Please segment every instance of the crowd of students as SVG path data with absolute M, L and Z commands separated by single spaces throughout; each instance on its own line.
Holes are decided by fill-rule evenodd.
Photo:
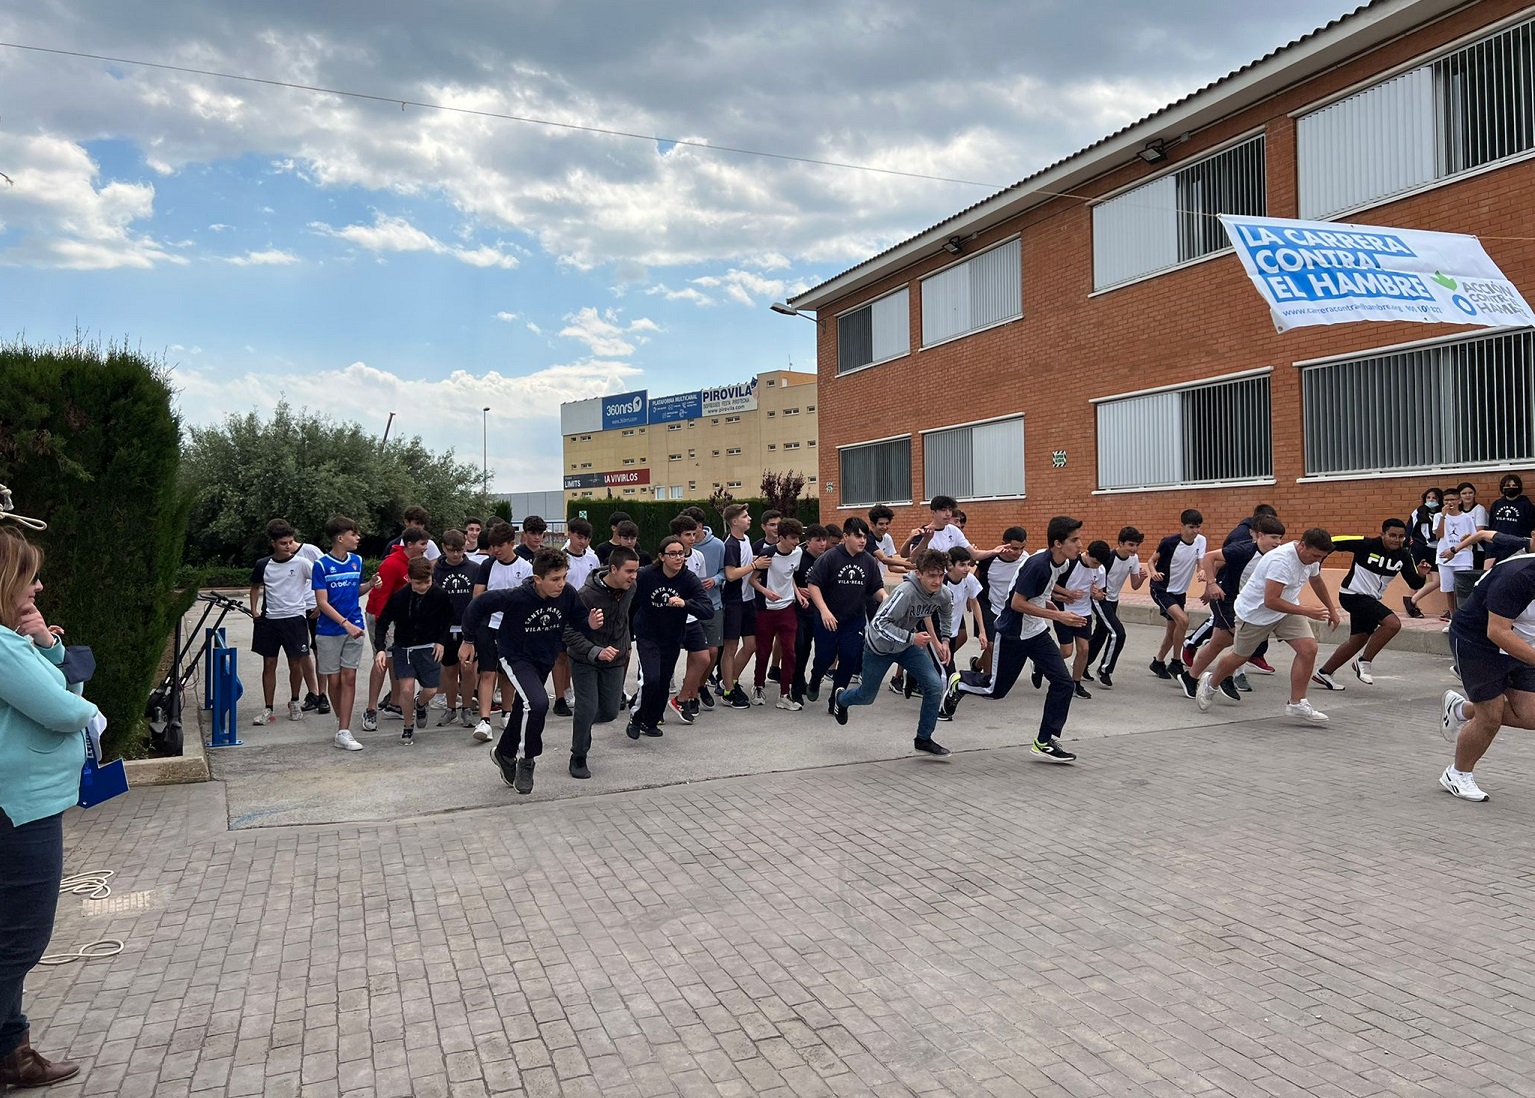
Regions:
M 1290 541 L 1274 507 L 1261 503 L 1211 550 L 1199 510 L 1188 509 L 1143 565 L 1144 534 L 1133 527 L 1083 545 L 1082 521 L 1063 515 L 1049 520 L 1045 546 L 1029 555 L 1023 527 L 1009 527 L 993 549 L 971 545 L 957 501 L 940 495 L 931 501 L 931 519 L 897 546 L 884 505 L 838 524 L 807 525 L 769 510 L 760 516 L 763 538 L 747 537 L 754 518 L 743 504 L 726 506 L 717 536 L 699 507 L 683 509 L 651 556 L 637 546 L 639 527 L 622 512 L 613 514 L 610 538 L 595 547 L 590 523 L 572 519 L 563 549 L 544 545 L 548 525 L 538 516 L 486 526 L 474 518 L 432 542 L 425 511 L 408 510 L 406 528 L 372 577 L 365 580 L 356 522 L 338 515 L 326 524 L 327 553 L 305 544 L 281 518 L 267 526 L 273 551 L 253 569 L 251 599 L 266 702 L 255 723 L 271 722 L 278 660 L 287 656 L 292 687 L 287 716 L 335 713 L 337 748 L 363 750 L 351 729 L 357 677 L 368 641 L 373 651 L 359 730 L 376 731 L 381 715 L 401 720 L 401 743 L 410 745 L 437 709 L 436 727 L 462 726 L 476 743 L 496 740 L 491 755 L 505 784 L 528 794 L 550 716 L 572 719 L 570 776 L 588 778 L 593 726 L 626 715 L 628 738 L 661 737 L 668 720 L 692 725 L 708 710 L 768 705 L 794 713 L 825 696 L 827 713 L 840 724 L 887 689 L 920 700 L 913 750 L 938 757 L 950 754 L 933 736 L 967 695 L 1001 701 L 1029 664 L 1031 684 L 1046 693 L 1030 752 L 1043 762 L 1076 762 L 1061 741 L 1073 702 L 1113 687 L 1127 634 L 1118 609 L 1122 592 L 1146 586 L 1166 625 L 1148 671 L 1175 684 L 1202 711 L 1253 690 L 1246 673 L 1275 673 L 1265 656 L 1272 640 L 1294 649 L 1284 714 L 1311 725 L 1328 723 L 1307 697 L 1311 686 L 1342 691 L 1341 668 L 1372 686 L 1374 661 L 1402 626 L 1383 598 L 1397 575 L 1412 589 L 1403 610 L 1414 615 L 1428 575 L 1453 576 L 1462 552 L 1519 564 L 1490 574 L 1448 629 L 1467 693 L 1447 692 L 1440 724 L 1462 740 L 1440 783 L 1459 798 L 1485 800 L 1470 770 L 1503 723 L 1535 727 L 1535 662 L 1502 643 L 1508 575 L 1535 589 L 1535 571 L 1524 578 L 1535 511 L 1512 474 L 1500 486 L 1505 499 L 1478 524 L 1450 521 L 1460 512 L 1476 517 L 1473 487 L 1427 491 L 1409 519 L 1387 518 L 1376 537 L 1338 537 L 1313 527 Z M 1337 628 L 1348 612 L 1349 636 L 1319 669 L 1312 620 Z M 1319 575 L 1322 561 L 1338 549 L 1352 558 L 1336 602 Z M 1208 619 L 1190 633 L 1189 594 L 1209 607 Z M 1513 615 L 1512 631 L 1535 630 L 1534 604 Z M 958 654 L 973 638 L 978 650 L 961 668 Z M 1299 601 L 1309 586 L 1320 606 Z M 631 662 L 637 686 L 625 692 Z

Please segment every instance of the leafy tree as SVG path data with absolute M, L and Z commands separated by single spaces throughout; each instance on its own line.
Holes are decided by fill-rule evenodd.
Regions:
M 432 517 L 430 526 L 437 533 L 461 522 L 464 515 L 484 508 L 480 467 L 455 460 L 453 451 L 433 453 L 416 437 L 384 444 L 355 422 L 339 422 L 305 409 L 294 410 L 283 400 L 266 420 L 255 412 L 230 416 L 217 426 L 189 428 L 181 474 L 193 500 L 188 530 L 188 561 L 197 564 L 234 564 L 252 561 L 267 550 L 264 527 L 272 517 L 283 516 L 308 540 L 320 541 L 325 521 L 336 512 L 353 517 L 368 535 L 387 539 L 403 526 L 403 511 L 412 504 L 424 507 Z
M 790 470 L 782 472 L 764 471 L 761 482 L 761 496 L 767 506 L 779 511 L 784 515 L 796 515 L 799 510 L 799 500 L 806 483 L 805 475 Z

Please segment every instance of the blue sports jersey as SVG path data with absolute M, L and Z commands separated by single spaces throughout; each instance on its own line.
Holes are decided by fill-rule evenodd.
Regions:
M 361 557 L 351 552 L 344 562 L 327 553 L 314 564 L 312 574 L 312 586 L 315 591 L 326 590 L 330 605 L 347 620 L 361 628 L 365 627 L 359 596 L 363 565 Z M 321 612 L 316 625 L 316 634 L 337 636 L 346 634 L 344 628 L 327 615 Z

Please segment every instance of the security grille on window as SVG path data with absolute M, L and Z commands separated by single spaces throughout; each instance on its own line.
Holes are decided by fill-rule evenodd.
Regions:
M 891 440 L 841 448 L 839 453 L 842 487 L 842 502 L 848 506 L 911 501 L 911 441 L 909 436 Z
M 1524 331 L 1306 367 L 1302 371 L 1305 458 L 1307 475 L 1355 474 L 1482 464 L 1528 463 L 1535 458 L 1535 334 Z
M 1224 250 L 1230 246 L 1216 213 L 1262 215 L 1266 214 L 1266 181 L 1262 135 L 1192 163 L 1093 207 L 1094 287 L 1100 290 Z
M 1300 118 L 1296 123 L 1300 216 L 1309 219 L 1322 218 L 1535 149 L 1535 23 L 1534 19 L 1489 36 Z
M 1013 239 L 945 269 L 923 280 L 921 293 L 923 333 L 923 345 L 927 346 L 1021 316 L 1021 256 L 1019 239 Z
M 1269 375 L 1219 381 L 1097 403 L 1098 484 L 1100 489 L 1126 489 L 1270 479 L 1273 475 Z
M 906 355 L 909 351 L 909 291 L 903 287 L 893 293 L 838 317 L 838 374 Z
M 1024 495 L 1024 422 L 1022 416 L 1011 419 L 923 433 L 924 470 L 924 497 L 930 499 L 938 495 L 947 495 L 968 499 Z

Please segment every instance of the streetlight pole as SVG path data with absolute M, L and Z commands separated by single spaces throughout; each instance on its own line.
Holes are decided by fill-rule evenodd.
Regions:
M 486 507 L 489 505 L 488 494 L 488 413 L 491 407 L 487 406 L 482 409 L 482 494 L 485 498 Z

